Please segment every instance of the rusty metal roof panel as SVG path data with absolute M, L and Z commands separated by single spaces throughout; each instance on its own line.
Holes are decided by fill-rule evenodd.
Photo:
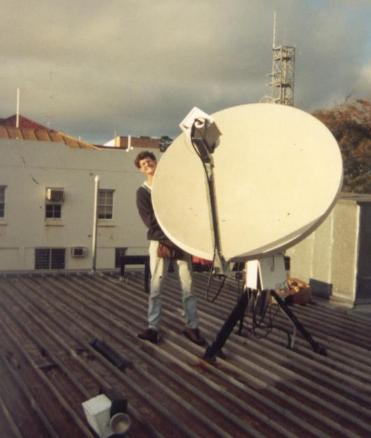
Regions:
M 328 349 L 327 357 L 314 354 L 304 339 L 298 337 L 293 350 L 287 349 L 287 337 L 284 331 L 274 328 L 269 336 L 259 339 L 251 335 L 249 316 L 242 336 L 233 333 L 223 349 L 225 355 L 212 366 L 201 359 L 205 348 L 190 343 L 182 334 L 183 318 L 177 279 L 171 275 L 167 280 L 163 299 L 164 305 L 160 344 L 155 345 L 141 341 L 136 335 L 145 327 L 147 297 L 143 289 L 143 277 L 137 273 L 129 273 L 124 280 L 108 275 L 84 275 L 12 276 L 0 279 L 0 371 L 0 424 L 6 436 L 93 436 L 81 409 L 82 402 L 98 394 L 102 388 L 113 387 L 128 398 L 133 426 L 128 436 L 200 436 L 204 437 L 289 436 L 371 436 L 371 360 L 370 319 L 334 309 L 318 301 L 305 306 L 294 306 L 295 313 L 312 335 Z M 201 329 L 208 341 L 212 341 L 235 304 L 238 291 L 234 283 L 229 284 L 214 304 L 205 299 L 207 276 L 196 273 L 194 283 L 198 298 Z M 88 344 L 95 338 L 102 339 L 126 360 L 127 369 L 118 369 Z M 288 330 L 291 326 L 281 312 L 275 315 L 275 326 Z M 218 288 L 214 284 L 211 296 Z

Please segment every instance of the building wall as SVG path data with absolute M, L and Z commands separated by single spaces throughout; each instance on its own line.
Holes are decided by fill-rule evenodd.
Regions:
M 358 272 L 357 273 L 357 302 L 361 303 L 366 302 L 370 302 L 371 288 L 371 202 L 360 202 L 360 207 L 361 211 L 360 218 L 359 247 Z
M 5 217 L 0 219 L 0 271 L 21 271 L 34 269 L 34 249 L 42 247 L 66 247 L 66 269 L 89 269 L 92 265 L 91 249 L 92 241 L 94 194 L 94 179 L 97 174 L 100 178 L 100 188 L 114 189 L 113 219 L 99 220 L 97 242 L 97 269 L 113 269 L 116 247 L 128 247 L 128 254 L 145 254 L 147 250 L 145 229 L 137 213 L 135 202 L 136 189 L 142 183 L 143 177 L 134 166 L 133 161 L 139 150 L 129 151 L 72 149 L 64 145 L 56 143 L 12 140 L 0 140 L 0 186 L 5 184 Z M 64 189 L 65 196 L 61 219 L 45 219 L 45 193 L 47 187 L 60 187 Z M 69 249 L 76 246 L 88 247 L 88 255 L 84 258 L 71 258 Z
M 366 202 L 360 202 L 355 195 L 352 199 L 340 199 L 324 222 L 309 236 L 298 244 L 289 249 L 287 253 L 291 260 L 291 275 L 311 283 L 314 293 L 328 297 L 334 300 L 354 305 L 360 303 L 371 303 L 371 290 L 365 291 L 371 277 L 370 251 L 371 245 L 371 239 L 370 226 L 366 220 L 363 226 L 359 218 L 366 217 L 366 212 L 371 212 L 371 198 Z M 361 274 L 362 278 L 361 287 L 359 279 Z
M 340 299 L 347 300 L 354 304 L 356 298 L 356 278 L 357 272 L 358 250 L 359 217 L 360 211 L 359 205 L 353 201 L 340 200 L 334 212 L 334 233 L 331 270 L 333 287 L 333 296 Z
M 0 271 L 24 271 L 35 270 L 35 248 L 66 248 L 66 270 L 89 270 L 92 266 L 92 247 L 94 187 L 95 174 L 100 176 L 100 188 L 114 189 L 113 220 L 98 220 L 97 253 L 97 269 L 113 269 L 115 264 L 115 248 L 128 247 L 128 254 L 147 254 L 146 230 L 137 213 L 135 202 L 136 189 L 143 182 L 143 177 L 134 166 L 133 161 L 137 153 L 137 149 L 127 152 L 114 149 L 95 150 L 75 149 L 56 143 L 16 140 L 0 140 L 0 186 L 6 186 L 5 197 L 5 217 L 0 219 Z M 311 283 L 316 293 L 351 304 L 359 302 L 371 303 L 371 231 L 369 219 L 371 215 L 371 198 L 360 202 L 356 199 L 340 199 L 323 224 L 304 240 L 287 251 L 291 261 L 291 275 Z M 65 197 L 60 220 L 45 219 L 45 192 L 47 187 L 60 187 L 64 189 Z M 83 258 L 72 258 L 70 252 L 71 247 L 88 247 L 88 255 Z

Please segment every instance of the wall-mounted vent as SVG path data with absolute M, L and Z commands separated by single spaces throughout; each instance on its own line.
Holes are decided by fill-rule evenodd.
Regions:
M 87 256 L 87 248 L 83 247 L 72 247 L 71 250 L 71 256 L 77 258 L 82 258 Z
M 46 199 L 51 202 L 63 202 L 64 200 L 64 190 L 62 189 L 51 188 L 47 188 L 46 193 Z

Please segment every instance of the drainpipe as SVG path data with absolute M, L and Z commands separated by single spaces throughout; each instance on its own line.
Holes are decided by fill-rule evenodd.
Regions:
M 94 179 L 95 183 L 94 190 L 94 199 L 93 218 L 93 222 L 92 243 L 92 273 L 95 273 L 96 269 L 96 261 L 97 239 L 97 223 L 98 219 L 97 215 L 98 203 L 99 179 L 99 175 L 96 175 Z

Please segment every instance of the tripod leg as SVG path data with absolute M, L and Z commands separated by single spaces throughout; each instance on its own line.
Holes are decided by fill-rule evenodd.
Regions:
M 251 291 L 250 289 L 246 289 L 245 288 L 244 293 L 247 293 L 247 301 L 245 306 L 245 310 L 243 312 L 241 317 L 238 322 L 238 329 L 237 334 L 240 336 L 242 336 L 243 325 L 244 323 L 244 318 L 247 310 L 247 312 L 249 312 L 248 308 L 248 304 L 251 297 Z M 238 303 L 241 298 L 241 296 L 238 301 Z
M 244 319 L 244 315 L 242 315 L 241 319 L 239 321 L 239 325 L 238 332 L 237 332 L 240 337 L 242 335 L 243 325 Z
M 311 335 L 305 328 L 295 315 L 278 294 L 272 289 L 271 293 L 273 297 L 274 297 L 278 304 L 284 312 L 293 323 L 296 328 L 308 342 L 311 346 L 314 352 L 322 355 L 326 355 L 326 351 L 325 347 L 318 343 L 313 339 Z
M 204 354 L 203 358 L 208 361 L 212 362 L 227 340 L 237 322 L 243 318 L 248 302 L 248 296 L 247 291 L 244 291 L 231 313 L 228 318 L 223 325 L 214 342 L 209 346 L 207 348 Z

